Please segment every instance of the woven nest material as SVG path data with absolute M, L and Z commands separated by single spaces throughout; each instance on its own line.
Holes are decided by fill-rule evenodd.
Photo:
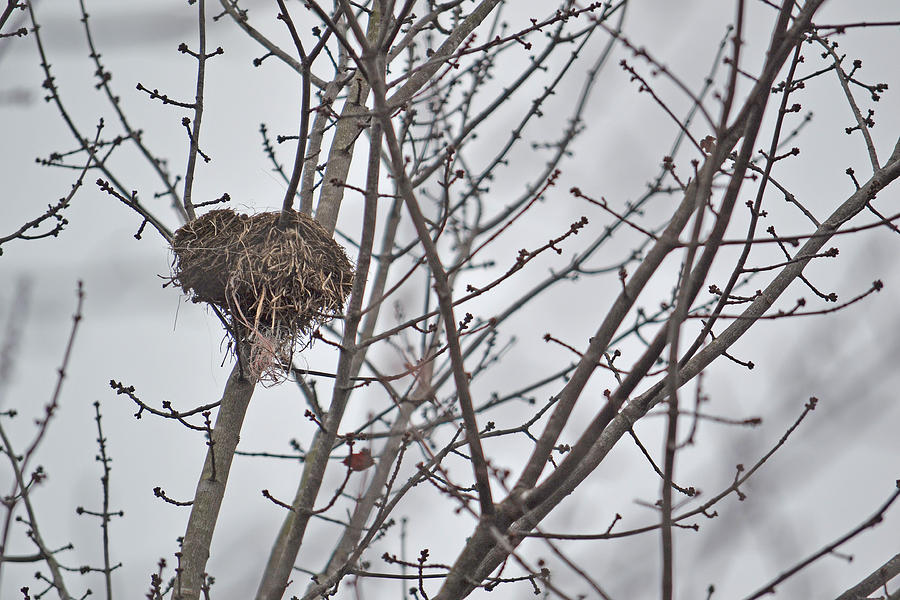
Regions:
M 280 216 L 277 211 L 244 216 L 226 208 L 212 211 L 177 229 L 173 242 L 174 258 L 172 279 L 195 302 L 206 302 L 216 306 L 230 317 L 235 346 L 248 343 L 250 351 L 248 358 L 251 374 L 258 378 L 279 380 L 288 367 L 296 344 L 313 329 L 341 312 L 352 285 L 353 268 L 342 247 L 335 242 L 325 229 L 305 214 L 292 212 L 287 227 L 282 231 L 277 226 Z

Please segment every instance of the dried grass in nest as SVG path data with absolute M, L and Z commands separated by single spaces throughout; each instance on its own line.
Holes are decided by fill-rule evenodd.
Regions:
M 261 379 L 280 380 L 288 366 L 296 343 L 315 327 L 340 313 L 351 288 L 353 268 L 344 251 L 318 223 L 304 214 L 293 212 L 284 232 L 276 227 L 281 213 L 271 212 L 245 216 L 227 209 L 211 211 L 177 230 L 173 242 L 175 256 L 172 280 L 197 302 L 207 302 L 218 307 L 230 316 L 238 344 L 248 344 L 251 374 Z

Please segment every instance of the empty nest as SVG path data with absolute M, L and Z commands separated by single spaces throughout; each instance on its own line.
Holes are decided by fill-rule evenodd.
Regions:
M 296 344 L 317 326 L 332 319 L 341 312 L 352 285 L 353 268 L 342 247 L 336 243 L 324 228 L 305 214 L 291 211 L 288 226 L 283 230 L 278 229 L 279 212 L 244 215 L 225 209 L 211 211 L 176 230 L 173 243 L 174 257 L 172 280 L 195 302 L 206 302 L 220 308 L 230 320 L 232 341 L 241 353 L 243 344 L 249 347 L 247 359 L 251 375 L 259 379 L 280 380 L 289 367 Z

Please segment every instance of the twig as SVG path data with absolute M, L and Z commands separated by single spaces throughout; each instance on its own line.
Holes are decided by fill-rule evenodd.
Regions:
M 900 481 L 898 481 L 896 490 L 890 496 L 876 511 L 871 517 L 852 530 L 782 573 L 755 592 L 745 598 L 745 600 L 752 600 L 775 593 L 776 586 L 788 579 L 820 558 L 832 553 L 846 542 L 856 537 L 866 530 L 874 527 L 882 522 L 887 511 L 900 495 Z

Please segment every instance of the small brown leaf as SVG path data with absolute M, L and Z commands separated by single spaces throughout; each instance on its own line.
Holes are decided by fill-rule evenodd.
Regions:
M 365 448 L 358 453 L 352 452 L 341 462 L 355 472 L 365 470 L 374 465 L 374 460 L 372 457 L 369 449 Z

